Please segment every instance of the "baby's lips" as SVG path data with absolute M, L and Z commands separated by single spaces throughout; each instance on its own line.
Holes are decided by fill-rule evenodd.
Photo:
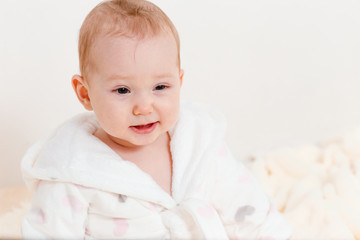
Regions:
M 130 130 L 131 129 L 135 132 L 139 134 L 148 134 L 152 132 L 157 126 L 157 123 L 159 122 L 152 122 L 154 123 L 150 123 L 145 125 L 138 125 L 130 126 Z
M 158 122 L 151 122 L 151 123 L 140 125 L 134 125 L 130 127 L 134 127 L 139 129 L 148 128 L 152 126 L 154 124 Z
M 147 128 L 153 125 L 155 123 L 148 123 L 150 124 L 140 125 L 135 125 L 134 127 L 142 129 L 143 128 Z

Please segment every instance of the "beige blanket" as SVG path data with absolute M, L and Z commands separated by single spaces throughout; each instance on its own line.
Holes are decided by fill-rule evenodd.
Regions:
M 294 226 L 295 230 L 292 239 L 355 239 L 360 240 L 360 128 L 348 134 L 326 142 L 321 145 L 311 145 L 295 148 L 284 148 L 273 151 L 261 157 L 254 157 L 246 164 L 256 176 L 262 184 L 266 192 L 274 198 L 278 208 Z M 0 190 L 0 238 L 21 238 L 20 226 L 22 217 L 30 207 L 30 195 L 24 187 L 15 187 Z
M 283 148 L 272 152 L 263 157 L 254 158 L 249 162 L 248 166 L 261 182 L 268 194 L 274 197 L 278 208 L 295 227 L 295 232 L 292 239 L 360 239 L 360 127 L 350 133 L 326 142 L 320 145 L 311 145 L 295 148 Z
M 31 195 L 28 191 L 24 185 L 19 187 L 13 187 L 4 189 L 0 189 L 0 239 L 21 239 L 21 234 L 20 227 L 22 218 L 30 207 L 30 201 Z

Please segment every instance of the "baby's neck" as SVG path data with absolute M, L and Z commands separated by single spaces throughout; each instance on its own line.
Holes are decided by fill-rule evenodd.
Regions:
M 143 171 L 150 175 L 159 186 L 163 189 L 171 196 L 172 174 L 172 160 L 170 148 L 170 137 L 168 133 L 165 133 L 159 136 L 159 137 L 153 144 L 145 146 L 141 146 L 137 148 L 127 148 L 118 144 L 111 140 L 105 132 L 101 128 L 93 134 L 97 137 L 111 148 L 124 160 L 129 161 L 135 164 Z

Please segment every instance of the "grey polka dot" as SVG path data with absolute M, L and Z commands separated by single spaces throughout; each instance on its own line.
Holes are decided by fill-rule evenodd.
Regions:
M 127 197 L 126 195 L 119 194 L 118 199 L 119 202 L 124 203 L 126 201 Z
M 246 216 L 251 215 L 255 212 L 255 208 L 249 205 L 245 205 L 247 206 L 243 206 L 238 209 L 235 216 L 235 220 L 238 222 L 241 222 L 245 220 Z

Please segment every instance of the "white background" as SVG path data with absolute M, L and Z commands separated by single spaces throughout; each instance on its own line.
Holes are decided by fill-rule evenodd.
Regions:
M 224 113 L 228 121 L 227 140 L 235 156 L 240 159 L 254 153 L 265 153 L 277 147 L 315 143 L 352 129 L 360 123 L 360 1 L 350 0 L 216 0 L 155 0 L 156 4 L 162 8 L 174 22 L 180 34 L 182 63 L 185 73 L 182 97 L 212 104 Z M 84 111 L 73 93 L 70 82 L 72 74 L 78 73 L 77 42 L 79 29 L 85 16 L 100 1 L 90 0 L 16 0 L 0 0 L 0 7 L 0 154 L 0 186 L 21 185 L 20 161 L 27 148 L 62 122 L 77 113 Z

